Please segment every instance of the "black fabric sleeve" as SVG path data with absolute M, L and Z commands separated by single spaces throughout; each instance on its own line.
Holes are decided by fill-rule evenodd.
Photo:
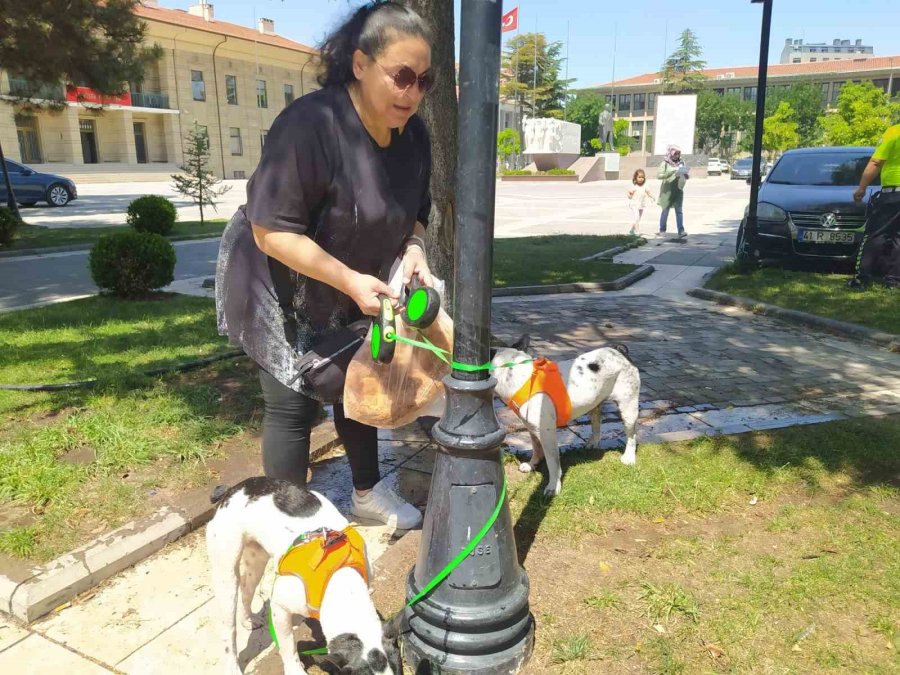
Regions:
M 277 118 L 268 133 L 260 162 L 247 184 L 247 217 L 251 223 L 271 230 L 304 234 L 310 228 L 326 197 L 331 179 L 331 157 L 326 142 L 332 124 L 325 111 L 303 105 L 302 99 L 300 104 L 285 109 Z
M 432 204 L 432 200 L 430 188 L 430 182 L 432 171 L 432 157 L 430 137 L 426 126 L 422 120 L 420 125 L 421 129 L 421 150 L 423 166 L 423 179 L 421 194 L 417 216 L 417 221 L 427 228 Z

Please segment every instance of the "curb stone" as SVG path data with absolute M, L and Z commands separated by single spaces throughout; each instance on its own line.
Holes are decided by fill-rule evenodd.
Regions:
M 607 249 L 580 259 L 583 262 L 600 259 L 611 259 L 618 255 L 627 251 L 647 245 L 651 241 L 644 237 L 638 236 L 638 238 L 633 242 Z
M 71 244 L 73 245 L 50 247 L 45 247 L 0 251 L 0 259 L 32 255 L 37 255 L 66 252 L 88 252 L 93 248 L 93 244 Z M 171 243 L 175 244 L 180 242 L 189 241 L 215 240 L 221 237 L 220 235 L 211 236 L 205 233 L 204 235 L 188 236 L 173 238 L 165 238 Z
M 32 568 L 32 576 L 22 581 L 15 581 L 0 573 L 0 612 L 8 614 L 26 623 L 32 622 L 114 575 L 150 556 L 176 540 L 203 526 L 213 516 L 214 506 L 207 502 L 185 508 L 167 506 L 144 518 L 126 524 L 50 562 Z M 315 461 L 340 444 L 332 422 L 328 421 L 314 427 L 310 460 Z
M 900 352 L 900 335 L 887 333 L 861 325 L 823 317 L 800 311 L 780 307 L 748 298 L 702 288 L 693 288 L 687 294 L 692 297 L 715 302 L 719 304 L 739 307 L 755 313 L 773 317 L 787 322 L 821 329 L 845 337 L 866 340 L 884 347 L 893 352 Z
M 646 264 L 619 278 L 611 281 L 592 283 L 581 282 L 577 283 L 542 285 L 493 288 L 492 297 L 524 296 L 535 295 L 573 293 L 599 291 L 618 291 L 628 287 L 653 273 L 656 269 L 651 265 Z

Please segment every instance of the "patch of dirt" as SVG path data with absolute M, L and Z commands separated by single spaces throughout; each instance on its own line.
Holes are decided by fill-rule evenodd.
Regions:
M 96 458 L 96 450 L 91 446 L 85 445 L 81 445 L 68 451 L 58 457 L 58 461 L 68 464 L 75 464 L 86 465 L 92 463 Z

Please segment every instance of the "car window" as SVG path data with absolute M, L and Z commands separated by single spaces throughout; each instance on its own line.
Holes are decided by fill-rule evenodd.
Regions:
M 752 160 L 739 160 L 735 162 L 735 166 L 739 168 L 751 168 L 752 166 Z
M 768 183 L 792 185 L 832 186 L 857 186 L 870 157 L 870 153 L 856 154 L 819 152 L 783 156 L 768 179 Z
M 23 173 L 24 167 L 10 160 L 5 160 L 6 162 L 7 171 L 11 173 Z

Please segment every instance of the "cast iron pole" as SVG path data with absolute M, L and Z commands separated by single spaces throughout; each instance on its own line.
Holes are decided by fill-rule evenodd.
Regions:
M 744 236 L 740 247 L 739 256 L 745 263 L 758 260 L 759 254 L 757 245 L 758 225 L 757 227 L 758 195 L 761 179 L 761 168 L 762 138 L 764 125 L 768 59 L 773 0 L 751 0 L 751 4 L 763 3 L 763 16 L 761 34 L 757 94 L 757 99 L 751 180 L 750 202 L 744 232 Z
M 455 301 L 454 358 L 459 363 L 477 365 L 489 362 L 490 344 L 492 257 L 502 4 L 492 0 L 463 0 L 461 15 L 459 149 L 457 181 L 458 205 L 455 244 Z M 406 611 L 410 632 L 405 636 L 404 654 L 417 673 L 501 674 L 518 672 L 532 652 L 534 627 L 528 604 L 529 581 L 518 560 L 510 513 L 504 499 L 497 520 L 473 553 L 424 599 Z M 493 411 L 494 378 L 486 371 L 467 372 L 455 369 L 445 380 L 446 410 L 432 432 L 438 447 L 417 562 L 407 581 L 407 598 L 412 598 L 469 543 L 489 519 L 499 503 L 505 481 L 499 446 L 505 435 Z

